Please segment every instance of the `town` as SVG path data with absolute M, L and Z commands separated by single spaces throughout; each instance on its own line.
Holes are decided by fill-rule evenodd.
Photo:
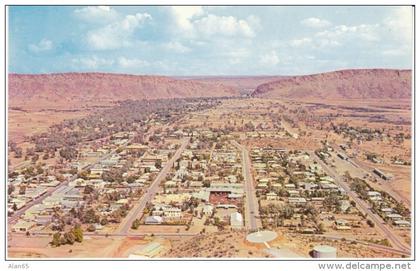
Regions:
M 25 148 L 9 140 L 8 217 L 8 234 L 9 256 L 86 257 L 278 257 L 282 258 L 388 257 L 400 258 L 411 256 L 411 226 L 410 197 L 390 185 L 391 181 L 409 178 L 411 156 L 402 152 L 383 155 L 378 147 L 376 156 L 365 144 L 374 143 L 409 147 L 410 131 L 404 123 L 387 123 L 376 129 L 360 129 L 354 124 L 345 124 L 328 111 L 338 104 L 315 104 L 243 97 L 239 98 L 202 98 L 123 102 L 109 109 L 78 119 L 67 120 L 53 126 L 46 132 L 29 137 Z M 89 248 L 99 246 L 105 248 L 88 255 Z M 394 176 L 386 166 L 399 169 Z M 354 108 L 345 108 L 343 112 L 354 114 Z

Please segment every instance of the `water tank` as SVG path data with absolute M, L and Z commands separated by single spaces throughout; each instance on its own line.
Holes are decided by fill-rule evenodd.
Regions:
M 336 258 L 337 254 L 337 251 L 335 247 L 324 245 L 317 245 L 319 246 L 315 246 L 313 250 L 313 257 L 316 258 Z

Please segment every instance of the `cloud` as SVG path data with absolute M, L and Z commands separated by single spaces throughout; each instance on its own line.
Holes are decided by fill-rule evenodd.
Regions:
M 280 61 L 280 60 L 277 54 L 273 49 L 271 52 L 267 53 L 262 56 L 261 56 L 260 60 L 260 64 L 262 65 L 269 66 L 276 66 Z
M 386 49 L 381 52 L 383 54 L 381 55 L 392 57 L 402 56 L 410 52 L 410 51 L 405 48 L 405 50 L 399 48 L 397 49 Z
M 306 46 L 312 43 L 312 39 L 310 38 L 303 38 L 299 39 L 294 39 L 289 42 L 289 44 L 293 47 L 297 47 Z
M 322 19 L 315 17 L 311 17 L 305 19 L 300 22 L 303 25 L 307 27 L 316 28 L 324 28 L 330 26 L 331 24 L 328 20 Z
M 334 26 L 333 28 L 316 33 L 315 36 L 319 38 L 323 38 L 331 41 L 335 43 L 343 43 L 343 41 L 347 41 L 351 40 L 355 42 L 359 41 L 375 42 L 380 40 L 380 34 L 379 32 L 380 28 L 380 24 L 362 24 L 358 25 L 351 26 L 343 25 Z
M 165 43 L 163 46 L 164 49 L 171 52 L 178 53 L 186 53 L 191 51 L 191 48 L 185 46 L 181 43 L 177 41 L 170 41 L 172 42 Z
M 233 36 L 239 36 L 249 38 L 255 37 L 255 33 L 249 24 L 246 20 L 238 19 L 232 16 L 218 16 L 210 14 L 193 22 L 199 33 L 207 37 L 210 37 L 214 35 Z
M 95 56 L 90 56 L 88 57 L 80 57 L 71 59 L 71 62 L 74 67 L 85 69 L 99 69 L 111 66 L 114 64 L 114 60 L 110 59 L 106 59 Z
M 149 66 L 151 64 L 147 61 L 135 58 L 131 58 L 129 59 L 124 57 L 120 57 L 119 59 L 118 57 L 118 65 L 123 68 L 126 69 L 133 69 L 145 67 Z
M 253 15 L 248 16 L 246 19 L 239 19 L 233 16 L 221 16 L 213 14 L 209 14 L 201 7 L 181 6 L 179 7 L 171 7 L 170 12 L 176 27 L 175 31 L 177 34 L 181 34 L 185 36 L 198 38 L 202 37 L 209 38 L 216 36 L 234 37 L 235 36 L 250 38 L 255 37 L 255 32 L 253 28 L 259 26 L 259 18 Z
M 49 40 L 44 38 L 42 40 L 35 44 L 30 44 L 28 47 L 28 49 L 32 52 L 36 53 L 40 53 L 52 50 L 53 48 L 53 42 Z
M 132 43 L 131 39 L 134 31 L 141 27 L 144 23 L 152 19 L 151 15 L 147 13 L 138 13 L 134 15 L 127 15 L 121 20 L 107 25 L 103 27 L 92 30 L 87 33 L 87 42 L 90 48 L 98 50 L 107 50 L 116 49 L 124 47 L 129 47 Z
M 392 35 L 396 40 L 403 42 L 412 43 L 414 33 L 413 30 L 413 7 L 399 7 L 394 9 L 389 16 L 386 17 L 383 23 L 386 31 Z
M 118 13 L 112 8 L 108 6 L 89 6 L 87 7 L 86 7 L 74 10 L 74 13 L 76 17 L 84 21 L 91 23 L 108 23 L 117 19 L 118 17 Z
M 204 11 L 202 7 L 198 6 L 178 6 L 174 7 L 170 7 L 170 10 L 173 17 L 176 25 L 180 30 L 185 31 L 193 31 L 194 26 L 191 22 L 192 19 L 197 16 L 204 14 Z

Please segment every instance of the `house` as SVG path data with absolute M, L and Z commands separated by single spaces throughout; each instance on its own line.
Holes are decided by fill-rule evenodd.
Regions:
M 181 211 L 181 209 L 174 207 L 168 207 L 170 208 L 165 208 L 163 209 L 163 213 L 165 218 L 171 218 L 169 219 L 176 218 L 180 218 L 182 214 Z
M 175 181 L 171 180 L 167 181 L 164 183 L 164 185 L 167 189 L 168 188 L 176 187 L 177 185 L 177 183 Z
M 395 213 L 390 213 L 392 214 L 387 214 L 386 217 L 394 221 L 399 220 L 403 219 L 401 218 L 403 217 L 399 214 Z
M 203 185 L 203 183 L 199 181 L 191 181 L 189 185 L 189 187 L 194 188 L 201 188 Z
M 339 230 L 350 230 L 351 228 L 351 226 L 349 226 L 348 221 L 343 219 L 337 219 L 335 222 L 336 225 L 336 229 Z
M 381 212 L 388 214 L 392 213 L 393 212 L 395 211 L 391 208 L 387 207 L 388 208 L 383 208 L 382 207 Z
M 313 228 L 304 228 L 302 231 L 303 234 L 313 234 L 317 231 Z
M 368 193 L 367 193 L 370 200 L 373 201 L 380 201 L 382 200 L 381 193 L 377 191 L 368 191 Z
M 300 205 L 301 204 L 306 204 L 306 202 L 307 202 L 305 198 L 299 197 L 289 197 L 288 200 L 289 203 L 292 204 Z
M 35 218 L 35 222 L 37 226 L 45 226 L 49 224 L 52 220 L 52 216 L 50 215 L 40 215 L 42 216 L 38 216 Z
M 279 199 L 278 198 L 277 194 L 273 192 L 270 192 L 266 194 L 266 199 L 270 201 L 275 200 Z
M 351 206 L 351 204 L 349 200 L 340 200 L 339 203 L 340 204 L 339 207 L 341 211 L 342 212 L 346 212 Z
M 153 224 L 155 225 L 162 224 L 163 220 L 161 216 L 147 216 L 145 219 L 145 224 L 149 225 Z
M 202 210 L 203 214 L 207 216 L 211 216 L 213 212 L 213 208 L 214 209 L 212 205 L 207 204 L 205 205 L 204 205 Z
M 243 219 L 242 215 L 238 212 L 235 212 L 230 215 L 230 222 L 232 229 L 238 229 L 238 230 L 243 228 Z
M 290 197 L 298 197 L 300 194 L 300 192 L 296 190 L 290 190 L 288 191 L 287 191 Z
M 98 166 L 94 167 L 93 166 L 90 170 L 90 176 L 91 174 L 92 178 L 95 178 L 95 176 L 100 176 L 104 173 L 104 169 L 102 167 Z
M 140 153 L 144 152 L 148 150 L 148 146 L 147 146 L 140 144 L 134 144 L 127 146 L 126 149 L 128 153 Z
M 296 188 L 295 184 L 285 184 L 284 188 L 285 187 L 287 189 L 296 189 Z
M 394 222 L 393 220 L 393 224 L 396 226 L 401 227 L 410 227 L 411 225 L 409 221 L 403 220 L 396 220 Z
M 12 231 L 17 232 L 26 232 L 28 231 L 35 226 L 35 222 L 22 220 L 19 220 L 16 224 L 12 226 Z
M 257 186 L 257 188 L 267 188 L 268 187 L 267 183 L 258 183 Z

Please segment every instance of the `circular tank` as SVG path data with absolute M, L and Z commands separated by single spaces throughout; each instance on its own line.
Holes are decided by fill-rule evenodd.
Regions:
M 319 246 L 315 246 L 313 250 L 313 257 L 316 258 L 336 258 L 337 254 L 337 251 L 335 247 L 324 245 L 317 245 Z

